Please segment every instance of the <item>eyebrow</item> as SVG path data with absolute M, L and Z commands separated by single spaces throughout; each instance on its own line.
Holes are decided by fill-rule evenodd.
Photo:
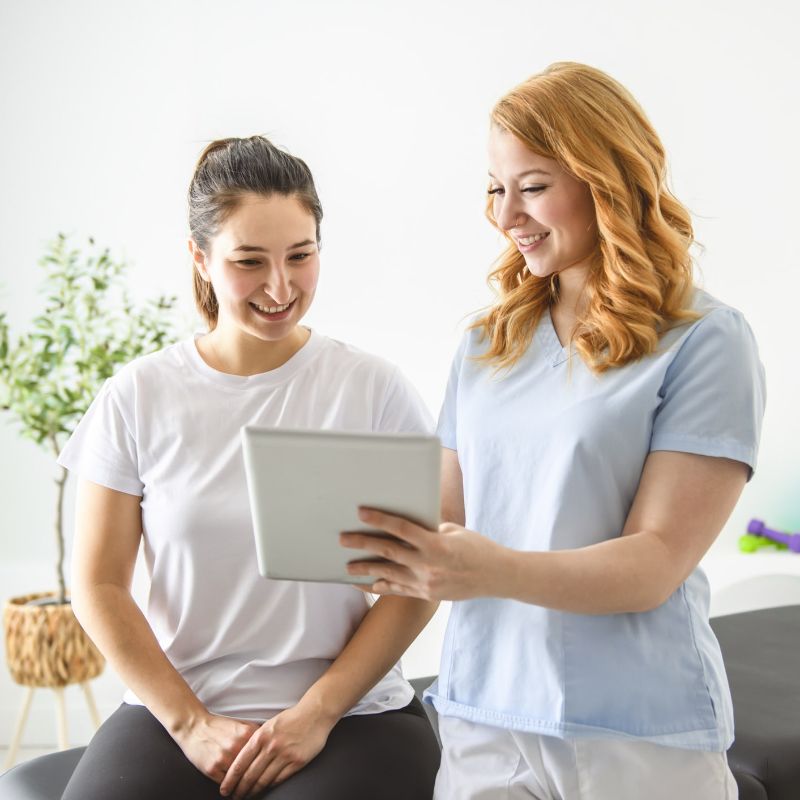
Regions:
M 536 174 L 551 176 L 551 173 L 541 169 L 536 168 L 520 173 L 514 177 L 519 178 L 525 177 L 529 175 Z M 496 178 L 489 170 L 488 174 L 490 177 L 496 179 Z
M 241 251 L 242 252 L 261 252 L 266 253 L 270 251 L 264 247 L 253 245 L 243 244 L 234 248 L 233 252 Z M 316 244 L 315 240 L 307 239 L 290 246 L 288 249 L 292 250 L 298 248 Z

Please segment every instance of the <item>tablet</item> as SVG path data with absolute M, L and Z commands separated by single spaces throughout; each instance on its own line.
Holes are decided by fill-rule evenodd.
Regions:
M 275 429 L 246 426 L 241 430 L 244 461 L 260 575 L 273 579 L 351 583 L 373 583 L 372 576 L 350 576 L 347 571 L 348 562 L 365 558 L 376 560 L 374 554 L 342 547 L 338 539 L 342 531 L 370 530 L 357 517 L 358 506 L 368 506 L 403 516 L 434 530 L 438 528 L 440 515 L 440 472 L 441 446 L 438 437 L 421 435 Z

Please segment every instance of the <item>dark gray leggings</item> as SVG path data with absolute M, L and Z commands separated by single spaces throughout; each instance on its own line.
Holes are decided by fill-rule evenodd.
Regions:
M 407 708 L 376 714 L 355 715 L 341 719 L 333 729 L 322 752 L 303 769 L 276 787 L 267 789 L 255 796 L 257 800 L 430 800 L 440 757 L 437 741 L 419 700 L 415 697 Z M 65 790 L 61 800 L 220 800 L 219 786 L 194 767 L 155 717 L 144 707 L 124 704 L 104 722 L 93 738 Z

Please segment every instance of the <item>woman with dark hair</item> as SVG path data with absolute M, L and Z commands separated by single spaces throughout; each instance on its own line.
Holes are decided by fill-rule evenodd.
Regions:
M 429 415 L 411 384 L 389 363 L 300 325 L 313 299 L 318 279 L 321 207 L 308 166 L 260 137 L 215 141 L 202 153 L 189 189 L 190 252 L 193 260 L 195 299 L 209 332 L 132 362 L 106 383 L 61 455 L 59 462 L 80 475 L 73 563 L 73 605 L 78 618 L 128 688 L 124 703 L 97 732 L 65 791 L 64 800 L 177 800 L 225 796 L 298 800 L 372 798 L 429 799 L 440 754 L 427 718 L 397 661 L 430 618 L 437 604 L 410 598 L 382 598 L 370 606 L 365 595 L 346 585 L 272 581 L 258 575 L 240 443 L 242 425 L 320 429 L 424 432 L 430 430 Z M 147 612 L 140 612 L 129 590 L 139 544 L 143 542 L 150 583 Z
M 720 651 L 708 621 L 709 586 L 698 563 L 723 527 L 755 465 L 764 405 L 764 377 L 753 336 L 742 314 L 694 286 L 690 251 L 694 236 L 688 211 L 667 190 L 664 148 L 640 107 L 626 89 L 596 68 L 559 62 L 503 96 L 491 113 L 487 217 L 506 237 L 507 245 L 492 276 L 500 289 L 496 304 L 474 320 L 455 356 L 438 428 L 443 444 L 443 494 L 459 514 L 437 532 L 367 509 L 361 519 L 404 540 L 399 544 L 361 534 L 346 534 L 343 542 L 388 559 L 368 571 L 379 577 L 371 592 L 453 602 L 438 679 L 425 696 L 438 709 L 443 750 L 436 800 L 559 798 L 594 800 L 723 800 L 738 792 L 724 755 L 733 738 L 732 705 Z M 353 564 L 353 574 L 367 574 L 365 564 Z

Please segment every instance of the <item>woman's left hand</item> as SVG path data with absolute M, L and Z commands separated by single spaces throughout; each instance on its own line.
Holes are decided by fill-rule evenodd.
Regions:
M 403 518 L 375 510 L 361 508 L 358 515 L 363 523 L 393 535 L 398 541 L 367 533 L 349 532 L 340 534 L 340 542 L 344 547 L 365 550 L 386 561 L 354 561 L 348 565 L 350 575 L 369 575 L 377 578 L 372 585 L 360 584 L 356 587 L 375 594 L 403 595 L 428 600 L 459 600 L 482 596 L 500 596 L 503 582 L 502 575 L 510 551 L 480 534 L 451 523 L 443 523 L 437 531 L 426 529 Z
M 289 708 L 268 720 L 255 731 L 233 762 L 220 786 L 220 793 L 224 796 L 232 795 L 237 800 L 251 796 L 268 786 L 282 782 L 301 769 L 320 753 L 324 747 L 334 723 L 319 714 L 317 709 L 310 707 L 306 708 L 302 702 Z

